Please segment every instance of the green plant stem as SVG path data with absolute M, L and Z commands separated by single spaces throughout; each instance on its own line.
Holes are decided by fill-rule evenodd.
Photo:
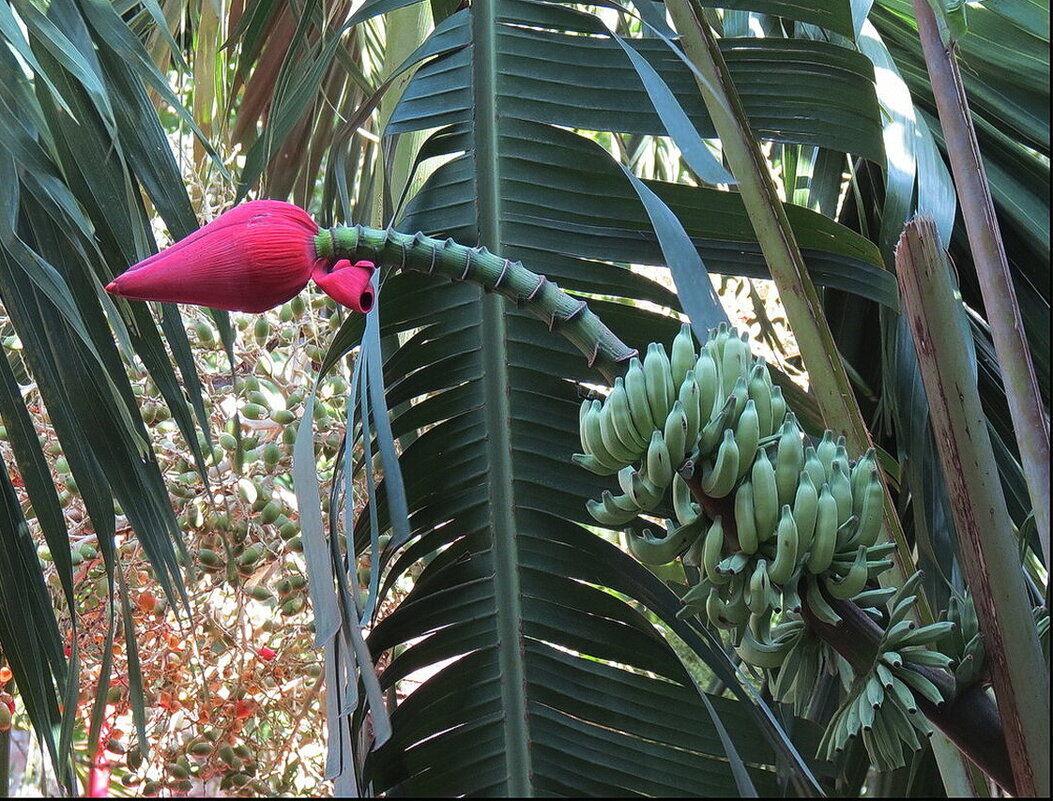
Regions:
M 1050 454 L 1049 431 L 1001 234 L 957 62 L 955 43 L 943 44 L 930 0 L 913 0 L 919 35 L 946 143 L 946 149 L 995 348 L 997 354 L 1045 564 L 1050 565 Z
M 1006 505 L 975 380 L 975 366 L 962 340 L 963 312 L 952 282 L 950 261 L 941 246 L 935 224 L 926 218 L 909 222 L 895 250 L 902 305 L 911 327 L 929 403 L 934 434 L 952 504 L 962 566 L 975 603 L 988 657 L 1018 792 L 1026 796 L 1049 796 L 1049 678 L 1032 616 L 1012 523 Z
M 452 239 L 438 240 L 419 233 L 409 234 L 360 226 L 348 227 L 338 226 L 319 233 L 315 240 L 316 254 L 326 258 L 370 259 L 375 265 L 442 275 L 456 281 L 468 281 L 510 299 L 566 337 L 589 359 L 589 364 L 603 374 L 610 383 L 625 370 L 628 360 L 638 352 L 627 346 L 604 325 L 583 300 L 577 299 L 560 290 L 555 283 L 515 262 L 489 252 L 486 248 L 471 248 L 455 243 Z
M 712 31 L 701 17 L 701 8 L 691 0 L 670 0 L 666 3 L 686 55 L 701 76 L 697 80 L 702 97 L 713 122 L 778 292 L 803 358 L 823 419 L 828 427 L 845 435 L 850 449 L 860 453 L 873 445 L 818 297 L 780 199 Z M 897 546 L 895 557 L 899 583 L 914 571 L 914 563 L 883 471 L 879 470 L 885 491 L 884 509 L 887 532 Z M 919 595 L 919 609 L 924 622 L 932 619 L 927 600 Z

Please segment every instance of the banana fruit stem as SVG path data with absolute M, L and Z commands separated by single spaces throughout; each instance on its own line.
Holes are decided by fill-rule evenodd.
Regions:
M 615 377 L 624 373 L 629 359 L 638 354 L 606 327 L 581 299 L 572 297 L 543 275 L 532 272 L 517 261 L 512 261 L 482 248 L 473 248 L 458 244 L 451 239 L 439 240 L 420 233 L 409 234 L 359 226 L 338 226 L 320 232 L 315 239 L 316 256 L 326 258 L 369 259 L 379 266 L 442 275 L 453 281 L 467 281 L 507 297 L 563 335 L 588 358 L 589 366 L 599 370 L 612 384 Z

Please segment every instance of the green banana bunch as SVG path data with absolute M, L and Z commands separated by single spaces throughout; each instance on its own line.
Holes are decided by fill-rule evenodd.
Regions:
M 962 688 L 967 687 L 983 679 L 987 670 L 985 649 L 971 593 L 966 592 L 961 595 L 956 593 L 952 595 L 944 615 L 946 621 L 953 623 L 954 627 L 951 632 L 938 642 L 939 650 L 949 664 L 939 665 L 953 671 L 957 687 Z
M 940 690 L 918 668 L 953 671 L 959 683 L 975 681 L 983 671 L 983 646 L 968 597 L 953 599 L 945 619 L 924 627 L 915 622 L 917 575 L 900 588 L 877 588 L 874 582 L 891 564 L 893 544 L 883 540 L 884 492 L 877 455 L 873 447 L 853 463 L 843 438 L 830 431 L 810 443 L 763 360 L 752 357 L 747 336 L 722 323 L 697 350 L 690 327 L 684 324 L 668 349 L 652 342 L 642 359 L 633 357 L 604 400 L 583 402 L 578 420 L 583 452 L 573 456 L 576 463 L 601 476 L 617 475 L 618 493 L 606 490 L 586 508 L 601 525 L 626 528 L 627 549 L 644 564 L 663 565 L 676 559 L 699 568 L 700 580 L 684 592 L 679 616 L 695 615 L 723 632 L 744 662 L 770 672 L 772 694 L 802 715 L 814 704 L 825 674 L 839 674 L 847 692 L 820 742 L 819 755 L 831 759 L 852 739 L 861 738 L 879 768 L 903 765 L 905 748 L 917 749 L 931 729 L 917 710 L 916 697 L 940 704 Z M 817 620 L 833 625 L 842 622 L 830 599 L 852 602 L 884 626 L 876 663 L 861 675 L 811 631 L 800 614 L 803 603 Z M 708 518 L 691 487 L 715 502 L 726 497 L 726 517 Z M 639 514 L 671 515 L 662 527 L 637 520 Z
M 819 679 L 831 669 L 832 651 L 806 627 L 802 626 L 796 635 L 789 649 L 786 653 L 770 686 L 773 696 L 782 703 L 792 704 L 795 716 L 803 716 L 811 705 L 815 693 L 820 683 Z
M 817 756 L 831 762 L 847 745 L 850 740 L 861 737 L 875 765 L 883 772 L 905 766 L 903 748 L 905 744 L 911 751 L 921 750 L 921 738 L 931 736 L 933 730 L 923 715 L 919 715 L 910 686 L 879 661 L 871 671 L 857 678 L 845 699 L 829 722 L 818 747 Z
M 870 600 L 888 597 L 888 620 L 878 647 L 878 657 L 871 670 L 857 677 L 843 703 L 830 720 L 819 746 L 818 756 L 830 760 L 844 749 L 850 739 L 861 737 L 876 766 L 883 771 L 904 766 L 903 745 L 914 751 L 921 748 L 920 736 L 928 737 L 933 729 L 918 711 L 916 699 L 918 694 L 937 706 L 944 701 L 942 694 L 929 678 L 912 669 L 911 664 L 948 671 L 954 667 L 954 661 L 942 652 L 926 649 L 925 644 L 944 639 L 958 628 L 957 622 L 943 621 L 919 627 L 912 616 L 917 598 L 915 591 L 922 575 L 918 571 L 889 596 L 887 590 L 871 591 Z M 867 545 L 859 545 L 860 553 L 867 549 Z

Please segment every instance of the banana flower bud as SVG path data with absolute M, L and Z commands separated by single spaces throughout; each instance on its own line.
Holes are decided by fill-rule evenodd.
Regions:
M 338 270 L 316 256 L 314 242 L 319 227 L 305 211 L 292 204 L 271 200 L 256 200 L 237 206 L 168 248 L 134 265 L 113 280 L 105 289 L 112 294 L 131 299 L 195 304 L 224 310 L 259 313 L 288 301 L 304 288 L 313 275 L 323 277 L 319 285 L 328 292 L 327 286 L 333 287 L 336 300 L 358 311 L 368 311 L 372 304 L 372 291 L 367 278 L 363 284 L 356 276 L 364 270 L 352 268 L 344 275 L 332 277 Z

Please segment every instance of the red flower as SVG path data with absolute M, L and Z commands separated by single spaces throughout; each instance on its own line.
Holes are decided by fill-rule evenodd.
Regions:
M 361 313 L 366 313 L 372 308 L 374 297 L 371 284 L 371 278 L 375 268 L 374 263 L 367 261 L 360 261 L 352 265 L 348 259 L 340 259 L 331 266 L 323 260 L 316 261 L 312 276 L 316 284 L 327 294 L 341 304 Z
M 107 286 L 107 291 L 130 299 L 188 303 L 234 311 L 261 312 L 289 300 L 304 288 L 311 276 L 316 260 L 313 239 L 319 228 L 308 214 L 298 207 L 281 201 L 257 200 L 235 207 L 169 248 L 131 267 Z
M 265 660 L 273 660 L 277 655 L 274 650 L 270 648 L 265 646 L 261 646 L 257 651 L 257 655 L 261 658 Z

